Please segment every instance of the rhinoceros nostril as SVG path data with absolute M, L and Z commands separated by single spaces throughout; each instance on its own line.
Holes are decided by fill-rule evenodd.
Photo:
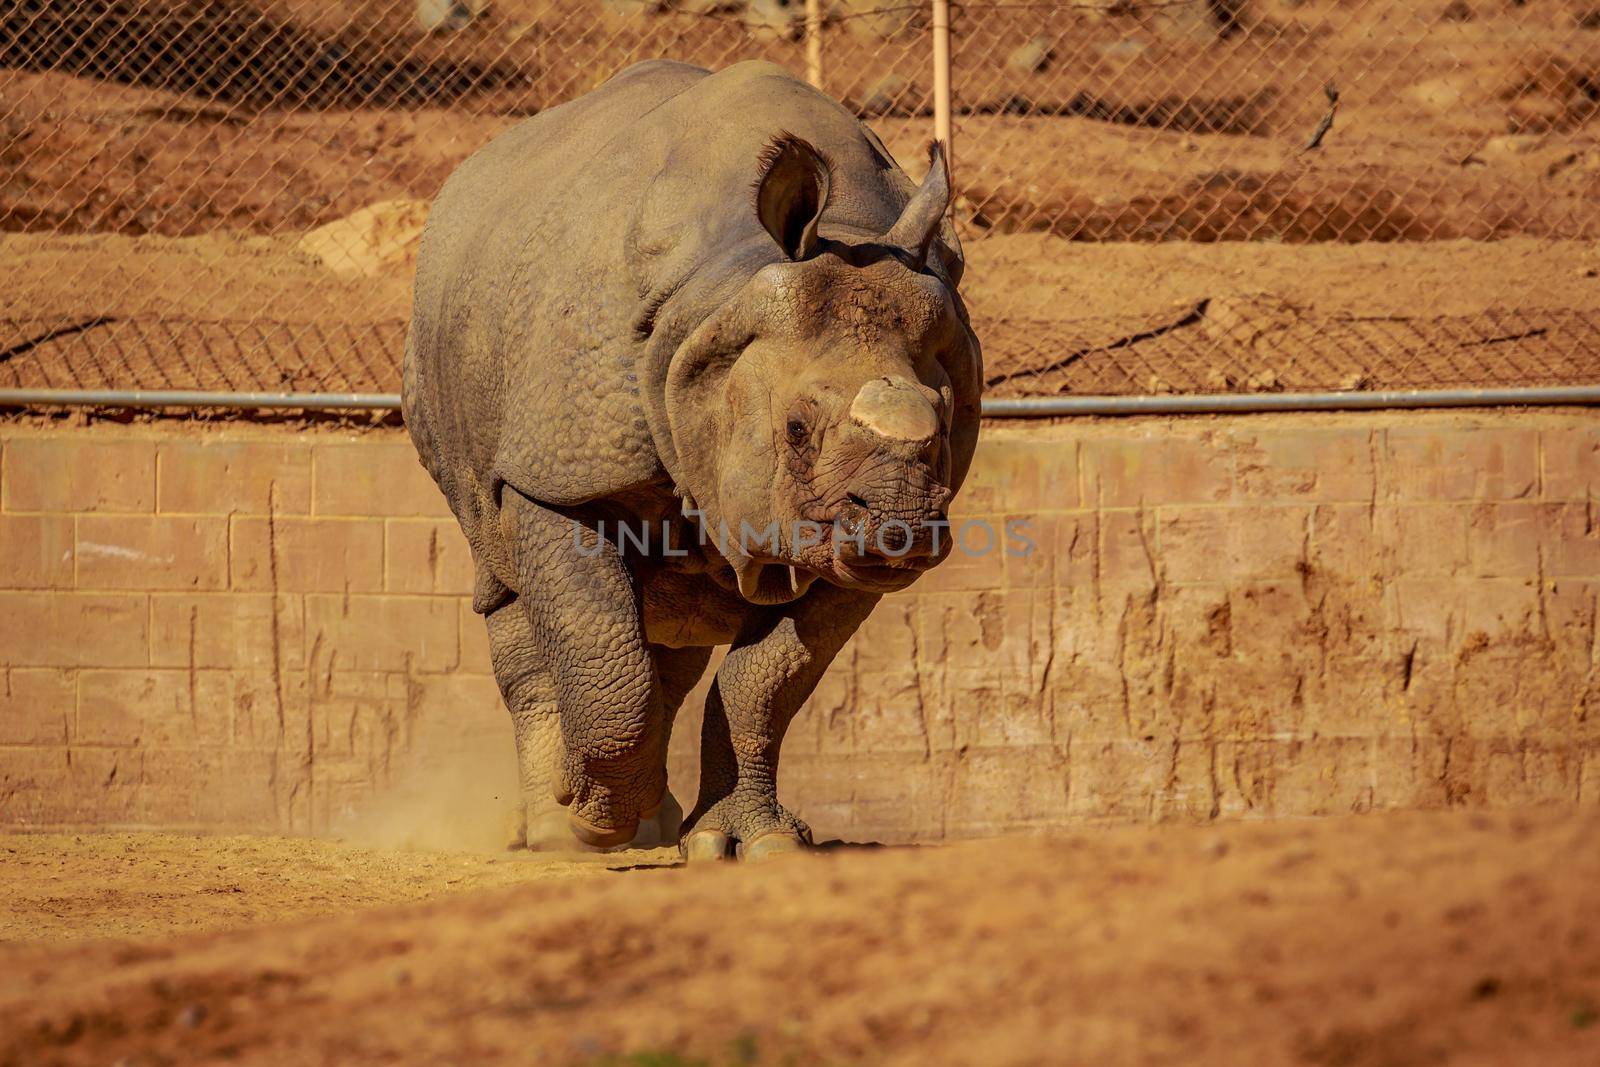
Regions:
M 839 509 L 836 520 L 846 537 L 854 539 L 863 538 L 869 526 L 869 511 L 859 497 L 851 494 L 848 502 Z

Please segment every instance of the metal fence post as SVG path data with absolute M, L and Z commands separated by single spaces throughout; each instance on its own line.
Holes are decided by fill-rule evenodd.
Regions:
M 805 0 L 805 11 L 806 76 L 808 83 L 819 90 L 823 89 L 822 60 L 822 13 L 821 0 Z
M 935 139 L 944 142 L 947 162 L 953 167 L 953 154 L 951 144 L 951 67 L 950 44 L 950 13 L 949 0 L 932 0 L 933 83 Z

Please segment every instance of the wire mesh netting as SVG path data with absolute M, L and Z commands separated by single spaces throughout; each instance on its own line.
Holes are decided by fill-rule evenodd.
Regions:
M 1108 0 L 1081 4 L 957 4 L 952 7 L 955 212 L 969 262 L 964 288 L 995 396 L 1594 384 L 1600 373 L 1600 0 Z M 0 8 L 0 248 L 9 269 L 0 301 L 0 386 L 332 392 L 395 390 L 409 301 L 409 275 L 429 199 L 455 164 L 513 122 L 591 89 L 631 62 L 665 55 L 714 68 L 757 56 L 806 72 L 808 43 L 801 0 L 182 0 L 14 0 Z M 823 0 L 817 33 L 821 86 L 869 122 L 915 177 L 933 126 L 928 7 L 875 0 Z

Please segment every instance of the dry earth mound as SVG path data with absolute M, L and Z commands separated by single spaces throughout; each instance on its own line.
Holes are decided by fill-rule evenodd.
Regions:
M 928 849 L 845 850 L 760 868 L 642 869 L 482 893 L 412 907 L 169 940 L 0 949 L 0 1064 L 352 1063 L 1036 1063 L 1285 1065 L 1504 1064 L 1591 1065 L 1600 1060 L 1599 814 L 1561 809 L 1519 813 L 1406 814 L 1193 828 L 1126 829 Z M 209 867 L 203 845 L 173 878 Z M 242 892 L 258 892 L 259 880 L 236 874 Z

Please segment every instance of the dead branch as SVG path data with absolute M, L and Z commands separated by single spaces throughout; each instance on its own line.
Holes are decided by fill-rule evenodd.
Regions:
M 1326 134 L 1332 129 L 1339 102 L 1339 92 L 1333 84 L 1324 85 L 1324 92 L 1328 100 L 1328 109 L 1304 146 L 1304 150 L 1310 151 L 1319 148 Z

